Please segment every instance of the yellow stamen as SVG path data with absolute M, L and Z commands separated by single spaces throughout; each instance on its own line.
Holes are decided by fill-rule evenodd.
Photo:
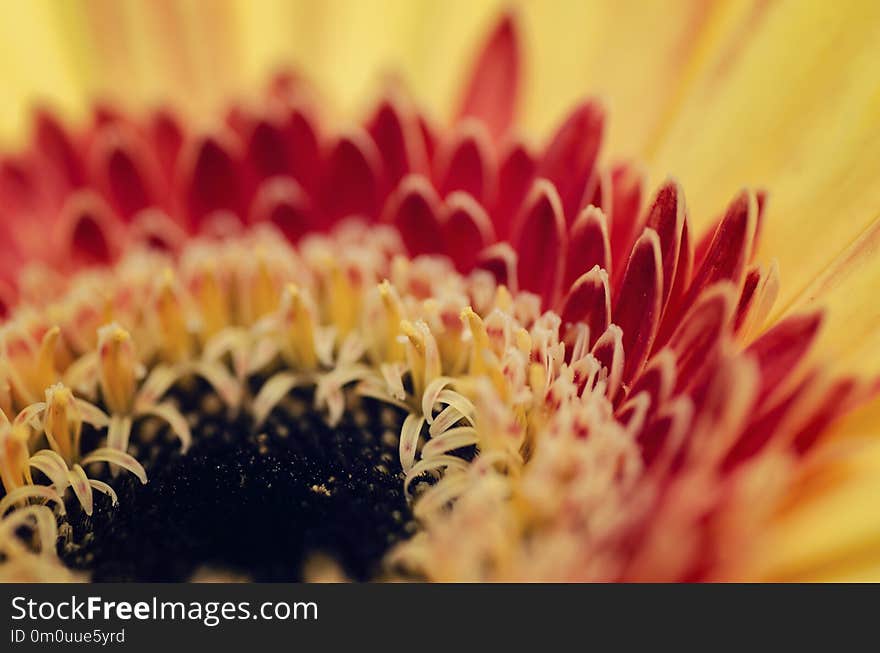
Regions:
M 404 314 L 403 306 L 397 293 L 388 281 L 384 280 L 378 287 L 380 295 L 386 314 L 387 333 L 386 342 L 385 360 L 388 362 L 403 361 L 405 357 L 405 351 L 403 345 L 399 340 L 400 330 L 400 324 Z
M 408 338 L 407 357 L 411 372 L 415 397 L 421 398 L 429 384 L 442 373 L 440 358 L 436 343 L 433 336 L 425 323 L 420 321 L 415 324 L 407 320 L 402 320 L 400 324 L 401 331 Z
M 47 406 L 45 415 L 44 430 L 51 447 L 70 465 L 77 461 L 79 456 L 79 447 L 82 425 L 82 417 L 71 390 L 59 383 L 46 390 L 46 402 Z
M 22 424 L 13 425 L 6 423 L 0 425 L 0 478 L 7 494 L 27 483 L 31 483 L 28 464 L 29 453 L 27 444 L 29 437 L 29 428 Z
M 289 359 L 290 364 L 295 368 L 311 371 L 317 368 L 318 362 L 315 346 L 315 335 L 314 328 L 316 320 L 312 307 L 295 284 L 288 284 L 283 293 L 282 306 L 285 334 L 285 353 Z
M 159 348 L 163 359 L 167 362 L 174 363 L 186 360 L 190 353 L 190 336 L 185 317 L 185 312 L 177 288 L 174 274 L 171 269 L 166 269 L 162 276 L 157 289 L 155 299 L 155 306 L 160 338 Z
M 335 263 L 331 261 L 329 284 L 328 309 L 330 321 L 336 326 L 341 337 L 346 336 L 356 325 L 360 309 L 359 296 L 345 270 Z
M 135 393 L 137 361 L 133 343 L 130 334 L 116 323 L 102 327 L 99 331 L 99 380 L 104 400 L 111 413 L 119 415 L 127 415 L 131 410 Z
M 246 319 L 252 322 L 277 310 L 279 305 L 279 298 L 278 285 L 269 265 L 265 249 L 259 247 L 255 253 L 256 259 L 256 270 L 251 282 L 251 287 L 245 290 L 249 308 Z
M 212 261 L 204 261 L 194 275 L 191 284 L 193 297 L 198 307 L 201 319 L 201 335 L 203 343 L 216 334 L 230 323 L 229 307 L 226 293 L 223 288 L 220 280 L 216 264 Z

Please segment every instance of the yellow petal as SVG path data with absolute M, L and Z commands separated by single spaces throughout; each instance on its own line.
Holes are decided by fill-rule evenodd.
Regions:
M 766 536 L 758 561 L 758 567 L 766 579 L 810 581 L 876 580 L 880 571 L 880 513 L 876 510 L 880 472 L 880 443 L 847 442 L 850 451 L 841 462 L 824 470 L 822 480 L 817 480 L 818 487 L 800 499 L 779 518 Z
M 712 52 L 723 34 L 738 28 L 753 2 L 704 2 L 700 0 L 683 0 L 672 2 L 614 1 L 593 0 L 566 2 L 535 2 L 522 4 L 523 30 L 526 40 L 526 126 L 543 134 L 578 100 L 586 95 L 600 95 L 610 108 L 610 117 L 607 153 L 616 157 L 640 155 L 651 142 L 657 130 L 675 108 L 684 89 L 688 88 L 702 61 Z
M 880 4 L 856 1 L 843 6 L 818 0 L 787 0 L 767 4 L 745 32 L 730 32 L 687 93 L 676 118 L 669 123 L 650 166 L 657 177 L 672 173 L 682 181 L 696 226 L 705 227 L 740 187 L 751 184 L 767 188 L 770 194 L 768 213 L 758 258 L 778 257 L 782 282 L 780 305 L 785 306 L 875 218 L 880 202 L 880 185 L 876 184 L 876 172 L 880 163 L 880 69 L 876 64 L 880 51 Z

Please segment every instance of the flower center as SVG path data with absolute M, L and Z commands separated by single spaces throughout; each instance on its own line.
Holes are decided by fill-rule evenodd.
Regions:
M 106 498 L 97 499 L 92 517 L 70 505 L 71 541 L 60 546 L 60 554 L 68 566 L 89 571 L 97 581 L 181 581 L 206 568 L 244 576 L 260 581 L 299 581 L 313 561 L 331 559 L 350 578 L 364 580 L 378 576 L 382 555 L 413 528 L 396 453 L 397 435 L 404 417 L 400 411 L 371 400 L 352 400 L 341 421 L 332 428 L 313 408 L 311 392 L 295 392 L 279 403 L 259 429 L 245 412 L 232 416 L 205 382 L 193 382 L 174 389 L 172 397 L 192 425 L 193 444 L 185 456 L 165 441 L 171 437 L 151 419 L 137 424 L 130 440 L 151 479 L 145 486 L 131 476 L 112 479 L 122 505 L 113 507 Z

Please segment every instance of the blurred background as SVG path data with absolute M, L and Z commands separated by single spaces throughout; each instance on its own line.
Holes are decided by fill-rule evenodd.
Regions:
M 521 114 L 524 129 L 545 132 L 576 99 L 588 93 L 605 95 L 615 114 L 613 137 L 625 147 L 638 148 L 648 140 L 663 112 L 657 110 L 678 92 L 665 73 L 674 69 L 683 75 L 694 54 L 704 47 L 702 29 L 712 21 L 735 21 L 736 6 L 699 0 L 561 0 L 530 0 L 519 2 L 485 0 L 0 0 L 3 18 L 0 24 L 0 73 L 5 101 L 0 104 L 0 134 L 5 142 L 18 140 L 33 101 L 49 102 L 73 117 L 81 117 L 93 97 L 141 107 L 169 99 L 197 114 L 231 94 L 246 93 L 279 67 L 294 67 L 308 76 L 329 99 L 334 112 L 351 115 L 374 96 L 384 76 L 398 74 L 424 105 L 441 118 L 457 98 L 459 82 L 476 47 L 501 10 L 513 7 L 520 15 L 525 42 L 527 87 Z M 627 120 L 626 107 L 632 107 L 640 119 Z

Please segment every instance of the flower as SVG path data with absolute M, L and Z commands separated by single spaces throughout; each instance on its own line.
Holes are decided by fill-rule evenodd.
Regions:
M 639 164 L 602 160 L 609 113 L 598 99 L 580 101 L 540 148 L 529 144 L 514 128 L 523 52 L 515 13 L 501 16 L 476 58 L 454 121 L 444 128 L 423 113 L 398 81 L 391 83 L 362 125 L 336 130 L 308 82 L 296 75 L 278 75 L 261 96 L 231 107 L 218 127 L 193 126 L 169 107 L 145 116 L 102 108 L 88 127 L 70 130 L 51 113 L 38 113 L 34 141 L 5 164 L 4 191 L 14 200 L 3 224 L 16 257 L 5 271 L 0 468 L 6 494 L 0 507 L 0 541 L 10 573 L 61 573 L 52 551 L 62 525 L 59 556 L 76 568 L 98 536 L 84 538 L 76 509 L 101 521 L 128 518 L 113 482 L 139 507 L 136 486 L 116 474 L 123 467 L 142 483 L 159 476 L 151 501 L 216 473 L 215 489 L 248 488 L 247 471 L 259 465 L 294 499 L 275 506 L 273 495 L 245 496 L 249 510 L 274 521 L 298 505 L 324 545 L 296 552 L 295 564 L 314 570 L 311 558 L 338 547 L 339 564 L 356 577 L 387 575 L 441 580 L 742 580 L 777 573 L 765 548 L 811 488 L 827 476 L 830 424 L 876 395 L 876 382 L 832 368 L 814 354 L 828 312 L 815 308 L 772 315 L 782 279 L 776 262 L 764 262 L 758 245 L 772 216 L 764 189 L 738 191 L 703 233 L 695 228 L 682 184 L 670 177 L 651 192 Z M 345 523 L 361 513 L 366 492 L 376 493 L 365 537 L 351 538 Z M 95 510 L 94 489 L 120 507 Z M 179 554 L 198 557 L 201 543 Z M 70 486 L 80 508 L 63 497 Z

